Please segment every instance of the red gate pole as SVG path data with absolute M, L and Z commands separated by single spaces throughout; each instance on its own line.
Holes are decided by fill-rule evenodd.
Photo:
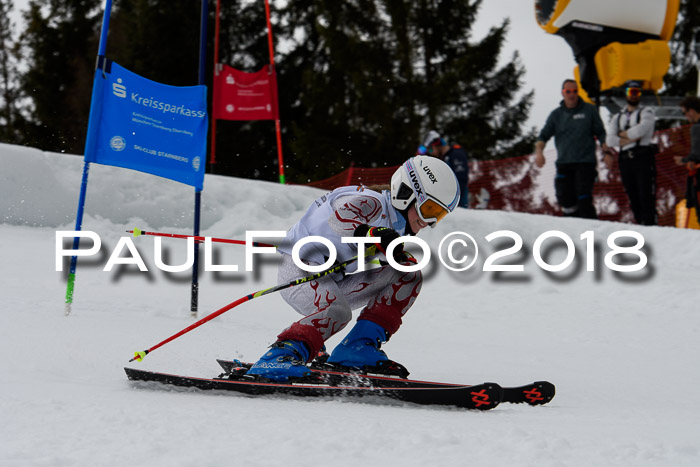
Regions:
M 276 103 L 277 109 L 277 115 L 275 121 L 277 146 L 278 152 L 279 174 L 280 183 L 285 184 L 284 166 L 282 150 L 281 131 L 281 127 L 279 117 L 279 106 L 277 101 Z M 276 73 L 275 69 L 274 54 L 274 49 L 270 16 L 269 0 L 265 0 L 266 19 L 268 32 L 268 39 L 271 73 Z M 278 101 L 277 89 L 274 96 Z

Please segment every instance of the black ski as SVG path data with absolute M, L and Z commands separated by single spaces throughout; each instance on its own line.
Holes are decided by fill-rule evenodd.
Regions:
M 316 365 L 312 363 L 310 370 L 315 373 L 321 373 L 336 384 L 368 385 L 390 387 L 428 387 L 464 386 L 459 384 L 423 381 L 386 376 L 352 372 L 337 371 L 325 365 Z M 501 402 L 516 403 L 526 403 L 530 405 L 543 405 L 551 401 L 555 395 L 555 385 L 547 381 L 538 381 L 526 385 L 515 387 L 503 387 L 503 397 Z M 243 374 L 253 364 L 236 360 L 228 360 L 216 359 L 226 374 Z
M 503 390 L 497 383 L 485 383 L 473 386 L 432 383 L 428 385 L 417 385 L 406 382 L 399 384 L 384 384 L 380 381 L 372 381 L 370 385 L 366 380 L 360 380 L 358 384 L 354 384 L 330 381 L 322 383 L 296 382 L 283 384 L 245 379 L 235 375 L 222 375 L 216 378 L 206 378 L 190 377 L 128 368 L 124 368 L 128 378 L 133 381 L 157 382 L 168 385 L 206 390 L 217 390 L 234 391 L 251 395 L 266 395 L 283 394 L 304 397 L 362 397 L 373 396 L 380 401 L 387 398 L 424 405 L 452 406 L 480 410 L 490 410 L 499 404 L 503 396 Z
M 504 396 L 502 402 L 515 403 L 526 403 L 530 405 L 544 405 L 551 401 L 555 395 L 555 385 L 547 381 L 537 381 L 526 385 L 517 387 L 504 387 Z

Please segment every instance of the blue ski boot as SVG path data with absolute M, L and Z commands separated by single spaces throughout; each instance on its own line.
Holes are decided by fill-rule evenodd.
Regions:
M 410 372 L 402 365 L 389 359 L 384 351 L 380 349 L 382 343 L 387 341 L 390 336 L 380 325 L 368 320 L 359 320 L 350 332 L 333 351 L 327 360 L 327 364 L 345 370 L 359 370 L 365 373 L 406 378 Z
M 272 345 L 270 350 L 263 355 L 247 372 L 246 375 L 252 375 L 261 378 L 277 382 L 283 382 L 296 381 L 304 379 L 314 379 L 312 373 L 305 364 L 309 357 L 309 351 L 307 347 L 303 342 L 294 340 L 287 340 L 285 341 L 279 341 Z

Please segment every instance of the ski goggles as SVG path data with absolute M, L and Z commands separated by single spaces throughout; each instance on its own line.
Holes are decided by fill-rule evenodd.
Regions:
M 437 146 L 440 145 L 440 139 L 436 139 L 435 141 L 427 146 L 423 145 L 420 145 L 417 150 L 416 155 L 432 155 L 432 154 Z
M 427 223 L 429 225 L 434 228 L 438 222 L 444 218 L 450 211 L 443 205 L 432 198 L 428 198 L 420 204 L 416 203 L 416 209 L 420 219 Z

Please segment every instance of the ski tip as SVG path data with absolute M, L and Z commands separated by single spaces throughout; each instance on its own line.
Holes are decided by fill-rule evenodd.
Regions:
M 544 405 L 550 402 L 554 397 L 556 393 L 555 385 L 547 381 L 536 381 L 530 384 L 518 387 L 511 387 L 505 388 L 504 402 L 517 403 L 526 403 L 531 406 Z
M 537 381 L 532 384 L 539 390 L 544 399 L 540 400 L 532 400 L 532 401 L 528 399 L 528 403 L 531 405 L 541 405 L 545 404 L 549 402 L 553 399 L 556 394 L 556 388 L 554 384 L 548 381 Z

